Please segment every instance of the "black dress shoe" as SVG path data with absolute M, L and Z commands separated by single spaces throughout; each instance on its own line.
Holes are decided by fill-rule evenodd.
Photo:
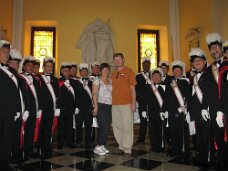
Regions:
M 77 148 L 81 148 L 82 146 L 82 144 L 81 143 L 77 143 L 76 146 Z
M 63 146 L 58 146 L 57 148 L 58 150 L 62 150 L 63 148 Z
M 16 171 L 18 170 L 13 168 L 9 166 L 7 167 L 5 167 L 1 168 L 1 171 Z
M 77 146 L 74 145 L 69 146 L 69 147 L 73 149 Z
M 124 153 L 123 156 L 126 157 L 132 157 L 132 154 L 128 153 Z
M 113 154 L 122 155 L 124 154 L 124 151 L 119 149 L 116 149 L 114 153 L 113 151 Z
M 45 160 L 51 158 L 51 154 L 49 153 L 45 153 L 47 154 L 41 154 L 41 155 L 40 159 L 43 160 Z
M 29 156 L 33 159 L 35 159 L 39 157 L 39 153 L 33 153 Z
M 94 148 L 92 144 L 86 144 L 85 147 L 87 149 L 89 149 Z
M 157 153 L 161 152 L 161 149 L 159 148 L 151 148 L 151 151 Z
M 143 144 L 145 143 L 145 140 L 142 140 L 140 139 L 136 141 L 136 143 Z

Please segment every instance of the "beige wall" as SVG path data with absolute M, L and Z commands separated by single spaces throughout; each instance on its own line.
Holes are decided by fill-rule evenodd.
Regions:
M 0 23 L 0 28 L 5 29 L 7 30 L 5 39 L 9 40 L 10 42 L 12 39 L 12 20 L 13 16 L 12 18 L 13 10 L 13 0 L 0 0 L 0 18 L 1 16 Z
M 205 36 L 212 31 L 211 7 L 211 0 L 179 0 L 179 5 L 180 25 L 180 33 L 181 53 L 181 57 L 186 64 L 186 68 L 188 69 L 190 67 L 188 54 L 189 52 L 189 44 L 185 38 L 186 33 L 188 29 L 193 27 L 193 28 L 197 27 L 201 33 L 200 40 L 200 46 L 205 52 L 210 62 L 211 58 L 208 52 L 207 44 L 206 44 L 205 40 Z
M 126 57 L 126 64 L 137 71 L 137 29 L 159 29 L 161 37 L 161 60 L 170 60 L 169 50 L 169 39 L 168 35 L 169 27 L 169 0 L 163 0 L 159 1 L 155 0 L 91 0 L 68 0 L 67 3 L 63 0 L 24 0 L 23 27 L 23 38 L 22 42 L 24 55 L 29 55 L 30 51 L 30 30 L 31 26 L 56 26 L 57 30 L 57 50 L 56 55 L 58 64 L 63 61 L 68 60 L 75 60 L 78 64 L 81 60 L 81 50 L 75 48 L 75 44 L 86 25 L 98 18 L 104 21 L 110 20 L 111 27 L 114 33 L 115 41 L 115 50 L 124 53 Z M 228 40 L 228 23 L 226 19 L 228 18 L 228 0 L 179 0 L 180 28 L 181 57 L 187 64 L 187 68 L 189 68 L 188 55 L 189 49 L 189 45 L 185 38 L 185 34 L 190 27 L 197 27 L 201 31 L 200 42 L 200 46 L 206 53 L 210 62 L 211 60 L 205 40 L 205 35 L 210 32 L 215 31 L 219 32 L 223 36 L 224 40 Z M 0 21 L 0 27 L 7 29 L 7 39 L 12 41 L 12 24 L 13 0 L 0 0 L 0 16 L 4 16 Z
M 223 38 L 224 42 L 226 40 L 228 40 L 228 1 L 226 0 L 211 0 L 212 6 L 212 13 L 213 27 L 213 31 L 218 32 L 220 33 Z
M 105 22 L 109 19 L 111 27 L 114 33 L 115 45 L 115 50 L 124 53 L 126 58 L 126 65 L 130 66 L 135 71 L 137 71 L 137 28 L 157 28 L 162 31 L 161 42 L 161 57 L 164 61 L 168 59 L 168 43 L 167 26 L 169 21 L 168 0 L 156 1 L 158 0 L 89 0 L 66 0 L 68 1 L 60 0 L 24 0 L 24 15 L 23 13 L 24 38 L 23 43 L 24 55 L 28 55 L 30 46 L 30 33 L 29 35 L 31 25 L 38 23 L 43 26 L 44 19 L 48 25 L 55 22 L 57 29 L 57 42 L 58 46 L 57 51 L 57 57 L 59 62 L 66 60 L 74 60 L 79 63 L 81 60 L 81 50 L 75 48 L 75 44 L 86 25 L 98 18 Z

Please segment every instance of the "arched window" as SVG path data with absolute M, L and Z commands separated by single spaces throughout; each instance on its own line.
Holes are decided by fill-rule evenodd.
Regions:
M 33 56 L 41 61 L 41 67 L 42 65 L 43 59 L 46 56 L 55 57 L 56 47 L 56 28 L 54 27 L 32 27 L 31 34 L 31 55 Z M 42 71 L 42 67 L 41 68 L 40 66 L 40 71 Z
M 156 68 L 159 62 L 160 58 L 159 40 L 159 31 L 157 30 L 143 30 L 139 29 L 138 32 L 138 68 L 139 72 L 142 71 L 142 64 L 143 58 L 147 57 L 148 58 L 149 56 L 151 63 L 151 69 Z

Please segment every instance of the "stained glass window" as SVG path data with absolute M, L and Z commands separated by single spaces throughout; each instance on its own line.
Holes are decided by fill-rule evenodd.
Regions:
M 56 37 L 55 31 L 56 31 L 55 27 L 32 27 L 32 30 L 31 35 L 32 33 L 31 40 L 31 53 L 35 58 L 40 60 L 41 62 L 41 67 L 42 65 L 43 59 L 46 56 L 55 57 L 55 39 L 56 41 L 55 35 Z M 42 71 L 42 67 L 41 68 L 40 66 L 40 71 Z
M 138 30 L 138 66 L 138 70 L 141 71 L 142 71 L 142 66 L 143 58 L 150 58 L 151 64 L 151 69 L 157 68 L 157 67 L 159 60 L 160 56 L 159 47 L 159 31 L 157 30 Z

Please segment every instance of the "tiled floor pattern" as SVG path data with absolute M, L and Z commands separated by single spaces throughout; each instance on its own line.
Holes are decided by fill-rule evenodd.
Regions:
M 134 143 L 132 154 L 132 156 L 126 156 L 114 153 L 117 148 L 117 144 L 113 135 L 112 131 L 110 131 L 107 148 L 110 150 L 110 153 L 104 156 L 98 156 L 93 153 L 93 149 L 75 148 L 73 149 L 65 147 L 61 150 L 53 149 L 53 157 L 49 159 L 45 160 L 36 159 L 27 161 L 16 166 L 13 166 L 20 171 L 46 171 L 50 170 L 57 171 L 78 171 L 82 170 L 87 171 L 97 171 L 101 170 L 108 171 L 141 171 L 146 170 L 161 171 L 195 171 L 199 169 L 198 167 L 191 163 L 181 163 L 174 158 L 169 158 L 166 154 L 162 153 L 155 153 L 150 151 L 150 144 L 148 138 L 144 144 L 140 144 Z M 137 140 L 138 130 L 138 124 L 135 127 L 135 141 Z

